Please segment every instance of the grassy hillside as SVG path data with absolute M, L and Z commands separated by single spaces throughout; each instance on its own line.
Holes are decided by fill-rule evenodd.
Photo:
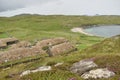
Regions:
M 108 68 L 110 70 L 115 72 L 116 74 L 117 75 L 108 79 L 111 80 L 118 80 L 120 75 L 120 49 L 119 51 L 120 47 L 120 36 L 118 36 L 120 35 L 116 36 L 106 39 L 103 41 L 90 47 L 86 49 L 81 52 L 78 52 L 67 55 L 57 56 L 51 59 L 52 58 L 47 58 L 43 60 L 46 60 L 42 62 L 47 62 L 46 65 L 52 65 L 52 67 L 55 63 L 60 62 L 65 62 L 65 64 L 61 66 L 56 68 L 52 71 L 44 72 L 40 72 L 28 75 L 21 78 L 21 80 L 31 79 L 40 80 L 68 80 L 70 78 L 75 78 L 77 80 L 83 80 L 82 78 L 77 75 L 70 73 L 69 68 L 73 63 L 83 59 L 93 59 L 98 66 L 102 68 Z M 96 79 L 99 80 L 109 80 L 107 79 Z M 109 44 L 110 44 L 112 45 L 108 47 Z M 93 47 L 96 46 L 96 48 Z M 100 50 L 101 52 L 101 53 L 99 52 Z M 36 63 L 32 64 L 35 65 L 35 64 Z M 107 49 L 106 47 L 107 45 Z M 92 78 L 91 80 L 93 80 Z
M 45 55 L 36 56 L 19 60 L 13 61 L 8 63 L 2 64 L 0 66 L 3 65 L 11 64 L 12 63 L 24 61 L 33 58 L 40 58 L 39 60 L 32 62 L 25 63 L 16 65 L 9 68 L 1 69 L 0 70 L 0 80 L 67 80 L 70 78 L 76 78 L 76 80 L 84 80 L 79 76 L 70 72 L 69 69 L 69 68 L 73 63 L 83 59 L 94 58 L 97 64 L 102 67 L 106 67 L 107 64 L 110 69 L 111 69 L 115 68 L 116 76 L 109 79 L 110 80 L 118 80 L 120 75 L 119 71 L 120 67 L 118 64 L 120 63 L 119 44 L 119 42 L 120 38 L 113 37 L 108 39 L 101 38 L 99 37 L 91 36 L 87 36 L 83 34 L 78 33 L 74 33 L 70 31 L 71 28 L 80 26 L 81 27 L 85 27 L 89 25 L 98 25 L 103 24 L 107 25 L 114 24 L 120 24 L 120 16 L 61 16 L 63 15 L 55 16 L 48 16 L 30 15 L 18 15 L 20 16 L 9 17 L 11 18 L 0 17 L 0 38 L 4 38 L 6 37 L 13 36 L 21 40 L 27 40 L 31 42 L 38 40 L 55 37 L 64 37 L 68 39 L 73 43 L 75 44 L 78 49 L 79 50 L 70 54 L 59 55 L 51 58 L 52 57 L 47 57 L 45 53 Z M 26 70 L 38 68 L 39 67 L 44 65 L 50 65 L 55 69 L 52 71 L 44 72 L 40 72 L 28 75 L 21 78 L 19 76 L 20 73 Z M 64 62 L 64 64 L 63 65 L 56 68 L 53 67 L 54 63 L 55 64 L 59 62 Z M 96 46 L 97 49 L 93 49 L 93 46 Z M 102 49 L 103 45 L 106 48 Z M 107 79 L 99 79 L 102 80 L 109 80 Z M 12 75 L 13 75 L 13 77 L 9 77 Z M 116 64 L 118 65 L 116 68 Z M 97 42 L 97 45 L 93 45 L 96 44 Z M 110 43 L 110 48 L 109 46 Z M 106 49 L 108 50 L 103 50 Z M 110 52 L 111 54 L 108 53 Z
M 1 33 L 0 37 L 7 37 L 7 33 L 20 39 L 25 40 L 23 39 L 27 40 L 31 40 L 44 38 L 51 37 L 62 36 L 70 38 L 71 37 L 72 39 L 76 38 L 76 35 L 78 38 L 78 34 L 74 34 L 69 30 L 73 27 L 84 27 L 90 25 L 108 24 L 120 24 L 120 16 L 46 16 L 30 15 L 21 15 L 17 16 L 8 18 L 0 18 L 0 35 Z M 79 35 L 80 37 L 80 34 Z
M 100 53 L 107 53 L 105 54 L 109 53 L 107 54 L 112 53 L 120 53 L 120 35 L 119 35 L 117 36 L 116 36 L 106 39 L 99 43 L 87 48 L 84 50 L 83 51 L 83 52 L 88 53 L 97 53 L 95 54 Z
M 120 24 L 120 16 L 61 16 L 63 15 L 56 16 L 54 15 L 50 16 L 30 15 L 26 15 L 22 14 L 24 15 L 20 15 L 8 18 L 2 17 L 0 17 L 0 38 L 8 37 L 9 36 L 13 36 L 21 40 L 27 40 L 33 42 L 36 40 L 39 40 L 47 38 L 56 37 L 65 37 L 74 43 L 80 43 L 82 44 L 77 46 L 83 48 L 84 48 L 93 44 L 94 43 L 101 41 L 104 38 L 92 37 L 86 36 L 82 34 L 78 33 L 74 33 L 70 31 L 71 28 L 76 27 L 85 27 L 89 25 L 93 25 L 108 24 Z

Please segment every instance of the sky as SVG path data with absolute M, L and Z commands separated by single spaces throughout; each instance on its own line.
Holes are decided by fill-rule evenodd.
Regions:
M 21 14 L 33 14 L 50 15 L 94 15 L 98 14 L 103 15 L 120 15 L 120 0 L 0 0 L 0 16 L 4 16 L 8 17 Z

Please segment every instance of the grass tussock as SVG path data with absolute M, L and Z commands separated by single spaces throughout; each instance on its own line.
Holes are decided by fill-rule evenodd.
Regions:
M 95 61 L 99 66 L 100 67 L 107 68 L 112 71 L 119 75 L 120 75 L 120 56 L 116 55 L 107 55 L 103 56 L 95 57 Z
M 75 78 L 76 80 L 80 80 L 82 79 L 78 76 L 67 71 L 56 70 L 54 71 L 44 72 L 40 72 L 33 74 L 27 75 L 29 76 L 25 76 L 20 80 L 30 80 L 28 79 L 32 80 L 70 80 L 71 78 Z M 40 76 L 45 76 L 43 77 Z M 34 78 L 35 79 L 33 79 L 33 78 Z

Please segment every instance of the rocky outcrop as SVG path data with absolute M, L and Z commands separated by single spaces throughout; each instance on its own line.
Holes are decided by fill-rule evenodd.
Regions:
M 106 68 L 98 68 L 97 69 L 98 65 L 94 63 L 92 59 L 88 60 L 82 60 L 73 64 L 73 65 L 70 69 L 72 73 L 75 73 L 82 77 L 84 79 L 89 79 L 87 80 L 92 79 L 106 78 L 107 78 L 111 77 L 115 75 L 115 73 L 111 71 Z
M 83 74 L 81 77 L 85 79 L 94 78 L 94 79 L 103 78 L 108 78 L 115 75 L 115 73 L 111 71 L 110 71 L 106 68 L 101 69 L 103 68 L 99 69 L 92 70 Z
M 51 66 L 41 66 L 43 67 L 39 67 L 38 69 L 33 70 L 29 70 L 22 72 L 20 76 L 22 77 L 23 76 L 27 75 L 31 73 L 35 73 L 41 71 L 48 71 L 52 70 Z
M 74 63 L 72 67 L 70 69 L 72 73 L 76 73 L 76 74 L 80 75 L 86 72 L 87 71 L 88 71 L 96 67 L 97 67 L 97 63 L 96 65 L 92 60 L 81 60 L 81 61 Z

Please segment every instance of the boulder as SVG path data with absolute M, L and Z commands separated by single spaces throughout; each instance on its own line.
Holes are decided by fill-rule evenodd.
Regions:
M 97 63 L 96 65 L 92 60 L 81 60 L 81 61 L 74 63 L 70 69 L 72 73 L 77 73 L 75 74 L 81 75 L 85 72 L 90 70 L 96 67 L 97 67 Z
M 115 75 L 115 73 L 111 71 L 110 71 L 106 68 L 102 68 L 104 69 L 98 69 L 92 70 L 83 74 L 81 77 L 85 79 L 94 78 L 94 79 L 103 78 L 108 78 Z

